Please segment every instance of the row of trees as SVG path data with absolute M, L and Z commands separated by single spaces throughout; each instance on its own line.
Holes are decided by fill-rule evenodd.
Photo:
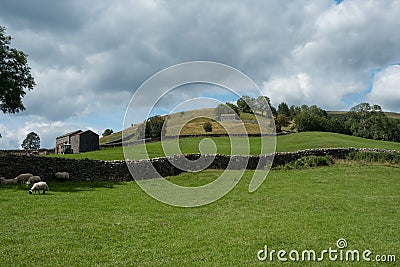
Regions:
M 215 108 L 215 113 L 218 120 L 222 114 L 235 114 L 238 119 L 240 116 L 240 112 L 249 113 L 256 113 L 263 116 L 272 116 L 270 115 L 276 116 L 277 110 L 271 105 L 269 97 L 265 96 L 260 96 L 256 98 L 250 97 L 246 95 L 238 99 L 235 104 L 228 102 L 224 104 L 220 104 Z M 270 109 L 267 109 L 269 105 Z
M 342 115 L 331 117 L 328 116 L 327 112 L 316 106 L 306 107 L 308 106 L 302 106 L 299 113 L 294 116 L 294 125 L 298 131 L 323 131 L 339 133 L 371 139 L 383 140 L 400 142 L 400 120 L 387 117 L 379 105 L 371 105 L 368 103 L 361 103 L 351 108 L 350 111 Z

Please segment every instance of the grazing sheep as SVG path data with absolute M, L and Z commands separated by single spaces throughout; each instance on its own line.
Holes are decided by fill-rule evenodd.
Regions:
M 67 172 L 57 172 L 54 174 L 54 178 L 57 180 L 69 180 L 69 173 Z
M 37 191 L 40 195 L 40 190 L 43 190 L 43 194 L 44 194 L 46 193 L 44 192 L 49 190 L 49 188 L 46 182 L 38 182 L 36 183 L 35 183 L 29 191 L 29 194 L 31 194 L 34 192 L 36 193 Z
M 14 179 L 10 179 L 0 178 L 0 184 L 7 184 L 5 185 L 10 184 L 17 184 L 17 181 Z
M 27 182 L 29 178 L 33 176 L 31 173 L 23 173 L 25 174 L 21 174 L 14 178 L 17 182 L 25 183 Z
M 40 176 L 31 176 L 26 183 L 26 184 L 30 185 L 35 183 L 37 182 L 41 182 L 41 180 Z

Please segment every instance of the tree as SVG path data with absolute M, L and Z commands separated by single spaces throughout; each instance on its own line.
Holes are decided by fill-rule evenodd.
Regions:
M 138 129 L 137 132 L 138 137 L 142 139 L 145 138 L 158 138 L 164 135 L 165 127 L 164 128 L 165 117 L 162 117 L 158 115 L 152 117 L 147 119 L 144 123 L 141 124 Z
M 297 106 L 292 105 L 291 107 L 290 105 L 289 112 L 290 110 L 290 115 L 289 119 L 292 119 L 297 115 L 301 113 L 301 108 Z
M 288 105 L 284 102 L 283 102 L 279 104 L 278 107 L 277 113 L 278 115 L 282 114 L 286 116 L 288 119 L 290 116 L 290 111 Z
M 211 123 L 207 121 L 207 123 L 206 121 L 203 125 L 203 129 L 206 131 L 204 132 L 212 132 L 212 125 Z
M 27 63 L 27 55 L 16 49 L 10 47 L 12 37 L 5 34 L 6 27 L 0 26 L 0 109 L 5 113 L 16 113 L 25 110 L 22 100 L 26 93 L 25 90 L 32 90 L 36 84 L 30 72 L 31 70 Z
M 265 116 L 267 117 L 271 116 L 268 111 L 268 106 L 271 111 L 272 115 L 273 116 L 277 116 L 277 112 L 270 102 L 270 98 L 266 96 L 259 96 L 255 101 L 255 109 L 260 112 L 263 117 L 265 111 Z
M 240 110 L 246 113 L 252 113 L 254 107 L 255 101 L 255 99 L 250 97 L 246 95 L 237 100 L 237 105 Z
M 226 105 L 236 113 L 238 119 L 240 116 L 240 111 L 238 107 L 239 106 L 237 106 L 234 104 L 226 102 Z
M 112 134 L 113 134 L 113 130 L 111 129 L 105 129 L 103 133 L 102 134 L 103 137 L 108 136 Z
M 40 147 L 40 139 L 39 135 L 34 132 L 29 132 L 26 137 L 23 141 L 21 145 L 22 148 L 27 150 L 34 149 L 39 149 Z
M 284 114 L 279 114 L 276 119 L 276 120 L 281 126 L 285 127 L 289 125 L 289 121 L 286 115 Z
M 316 114 L 309 111 L 308 111 L 300 113 L 296 117 L 295 115 L 294 121 L 297 128 L 299 132 L 310 131 L 326 131 L 328 127 L 328 119 L 324 117 L 319 116 Z

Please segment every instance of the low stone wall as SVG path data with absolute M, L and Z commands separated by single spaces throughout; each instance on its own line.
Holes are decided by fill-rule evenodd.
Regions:
M 341 159 L 351 152 L 360 150 L 353 148 L 330 148 L 328 149 L 317 149 L 303 150 L 295 152 L 280 152 L 272 155 L 248 156 L 205 155 L 193 154 L 147 160 L 131 161 L 109 161 L 91 160 L 87 159 L 81 160 L 34 156 L 21 156 L 10 154 L 4 155 L 0 155 L 0 176 L 7 178 L 13 178 L 20 174 L 29 172 L 35 175 L 40 175 L 45 181 L 52 180 L 52 174 L 56 172 L 67 171 L 70 175 L 70 180 L 81 181 L 127 181 L 160 177 L 173 176 L 188 170 L 215 169 L 252 169 L 263 168 L 273 160 L 272 166 L 282 165 L 302 157 L 314 155 L 320 156 L 329 155 Z M 129 170 L 130 167 L 133 171 L 133 178 Z

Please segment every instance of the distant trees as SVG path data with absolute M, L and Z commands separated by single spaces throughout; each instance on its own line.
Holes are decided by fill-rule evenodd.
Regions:
M 278 106 L 277 114 L 279 115 L 282 114 L 286 116 L 288 119 L 290 116 L 290 111 L 288 106 L 285 102 L 281 102 Z
M 103 133 L 102 134 L 103 137 L 108 136 L 114 133 L 115 132 L 111 129 L 105 129 Z
M 294 122 L 299 132 L 308 131 L 327 131 L 328 127 L 328 116 L 326 111 L 320 108 L 315 105 L 312 106 L 302 105 L 302 107 L 296 109 L 295 106 L 292 110 L 298 114 L 294 116 Z M 290 113 L 290 109 L 288 109 L 289 115 Z
M 297 107 L 290 108 L 291 114 L 295 114 L 294 119 L 295 126 L 299 132 L 306 131 L 326 131 L 339 133 L 372 139 L 400 142 L 400 120 L 389 118 L 384 113 L 379 105 L 372 105 L 368 103 L 361 103 L 349 109 L 351 110 L 343 115 L 333 117 L 329 117 L 326 111 L 314 105 L 312 106 L 302 105 L 301 108 Z
M 255 99 L 250 97 L 246 95 L 238 99 L 236 103 L 240 111 L 247 113 L 251 113 L 252 111 L 252 106 L 254 105 Z
M 238 99 L 236 103 L 239 110 L 245 113 L 256 113 L 260 115 L 268 117 L 277 116 L 277 112 L 275 108 L 271 105 L 270 100 L 270 98 L 266 96 L 258 96 L 257 98 L 253 98 L 246 95 Z M 269 110 L 270 110 L 272 114 L 269 113 Z M 269 109 L 268 108 L 269 105 Z
M 165 117 L 164 117 L 157 115 L 147 119 L 145 122 L 140 125 L 137 131 L 137 135 L 140 139 L 147 138 L 158 138 L 165 134 L 164 133 L 165 129 L 163 128 L 165 120 Z
M 344 115 L 342 130 L 349 132 L 353 135 L 365 138 L 400 142 L 400 121 L 395 119 L 389 118 L 385 115 L 379 105 L 371 105 L 368 103 L 361 103 L 351 108 L 349 112 Z
M 29 132 L 26 137 L 23 141 L 21 145 L 22 148 L 28 150 L 35 149 L 39 149 L 40 147 L 40 139 L 39 135 L 34 132 Z

